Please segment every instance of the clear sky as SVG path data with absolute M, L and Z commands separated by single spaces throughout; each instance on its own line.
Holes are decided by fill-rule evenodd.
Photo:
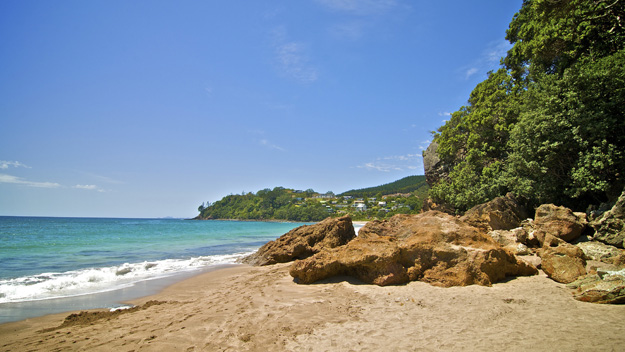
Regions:
M 127 217 L 194 217 L 201 202 L 219 200 L 225 195 L 276 187 L 339 192 L 391 182 L 406 176 L 424 174 L 421 153 L 430 143 L 431 135 L 451 113 L 465 104 L 472 89 L 494 69 L 510 46 L 504 39 L 508 24 L 521 5 L 522 0 L 439 1 L 379 0 L 129 1 L 7 0 L 0 2 L 0 215 Z

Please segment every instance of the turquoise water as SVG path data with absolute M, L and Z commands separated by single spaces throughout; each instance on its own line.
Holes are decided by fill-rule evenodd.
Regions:
M 3 308 L 22 306 L 31 302 L 81 296 L 144 285 L 146 281 L 202 270 L 219 265 L 235 263 L 237 259 L 254 251 L 267 242 L 303 224 L 295 223 L 217 221 L 191 221 L 172 219 L 126 219 L 80 218 L 6 217 L 0 217 L 0 317 Z

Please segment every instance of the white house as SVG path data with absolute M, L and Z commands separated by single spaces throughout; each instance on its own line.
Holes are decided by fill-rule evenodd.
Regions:
M 354 201 L 353 205 L 357 212 L 358 211 L 366 211 L 367 209 L 367 207 L 364 201 Z

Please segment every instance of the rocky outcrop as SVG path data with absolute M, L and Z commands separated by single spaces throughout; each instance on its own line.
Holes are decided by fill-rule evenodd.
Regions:
M 586 227 L 587 223 L 585 214 L 581 213 L 575 213 L 566 207 L 560 206 L 556 206 L 552 204 L 543 204 L 536 209 L 534 221 L 534 234 L 541 244 L 544 242 L 546 235 L 552 235 L 565 241 L 570 242 L 580 237 Z
M 544 240 L 543 247 L 538 250 L 538 254 L 541 258 L 541 268 L 548 276 L 555 281 L 562 283 L 571 283 L 581 276 L 586 275 L 586 263 L 583 251 L 578 247 L 568 243 L 548 233 Z
M 591 222 L 591 226 L 594 228 L 595 232 L 593 239 L 621 248 L 625 248 L 625 189 L 618 199 L 614 206 L 608 211 L 604 213 L 597 219 Z
M 590 260 L 599 261 L 605 263 L 613 264 L 617 258 L 625 252 L 613 246 L 608 245 L 600 242 L 592 241 L 587 242 L 582 242 L 576 245 L 583 251 L 586 258 Z
M 492 239 L 476 228 L 461 221 L 455 217 L 435 210 L 417 215 L 397 215 L 388 220 L 370 222 L 359 231 L 359 236 L 344 246 L 320 252 L 309 258 L 297 261 L 291 266 L 290 274 L 301 283 L 310 283 L 337 275 L 349 275 L 357 278 L 364 282 L 382 286 L 418 280 L 441 286 L 490 285 L 509 276 L 537 274 L 536 268 L 517 259 L 511 252 L 504 249 Z
M 596 303 L 621 304 L 625 304 L 625 269 L 618 271 L 609 271 L 599 272 L 582 277 L 566 286 L 574 290 L 574 298 L 581 301 Z
M 437 153 L 438 145 L 436 141 L 432 141 L 428 147 L 423 153 L 424 172 L 426 177 L 426 181 L 428 185 L 432 186 L 437 183 L 443 178 L 447 176 L 448 172 L 448 168 L 440 159 Z
M 286 233 L 274 241 L 271 241 L 264 245 L 255 253 L 243 259 L 242 262 L 253 265 L 265 265 L 288 262 L 297 259 L 303 259 L 311 256 L 323 250 L 332 248 L 344 245 L 356 237 L 351 218 L 347 216 L 335 219 L 329 218 L 317 224 L 301 226 Z
M 461 220 L 486 231 L 499 230 L 509 230 L 519 227 L 522 221 L 528 218 L 529 214 L 525 207 L 518 202 L 510 192 L 505 196 L 496 198 L 486 203 L 475 206 L 467 211 L 462 217 Z

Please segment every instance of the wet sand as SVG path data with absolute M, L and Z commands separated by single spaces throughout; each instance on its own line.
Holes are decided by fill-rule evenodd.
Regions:
M 619 351 L 625 346 L 625 305 L 597 305 L 574 300 L 566 287 L 549 279 L 544 275 L 517 278 L 489 287 L 478 286 L 442 288 L 419 282 L 399 286 L 381 287 L 363 284 L 354 279 L 344 277 L 309 285 L 297 285 L 288 274 L 289 263 L 263 267 L 238 266 L 205 273 L 170 286 L 158 294 L 133 301 L 138 307 L 125 312 L 92 311 L 75 316 L 63 325 L 68 314 L 59 314 L 0 325 L 0 351 L 59 351 L 64 350 L 115 351 L 431 351 L 451 350 L 472 351 Z

